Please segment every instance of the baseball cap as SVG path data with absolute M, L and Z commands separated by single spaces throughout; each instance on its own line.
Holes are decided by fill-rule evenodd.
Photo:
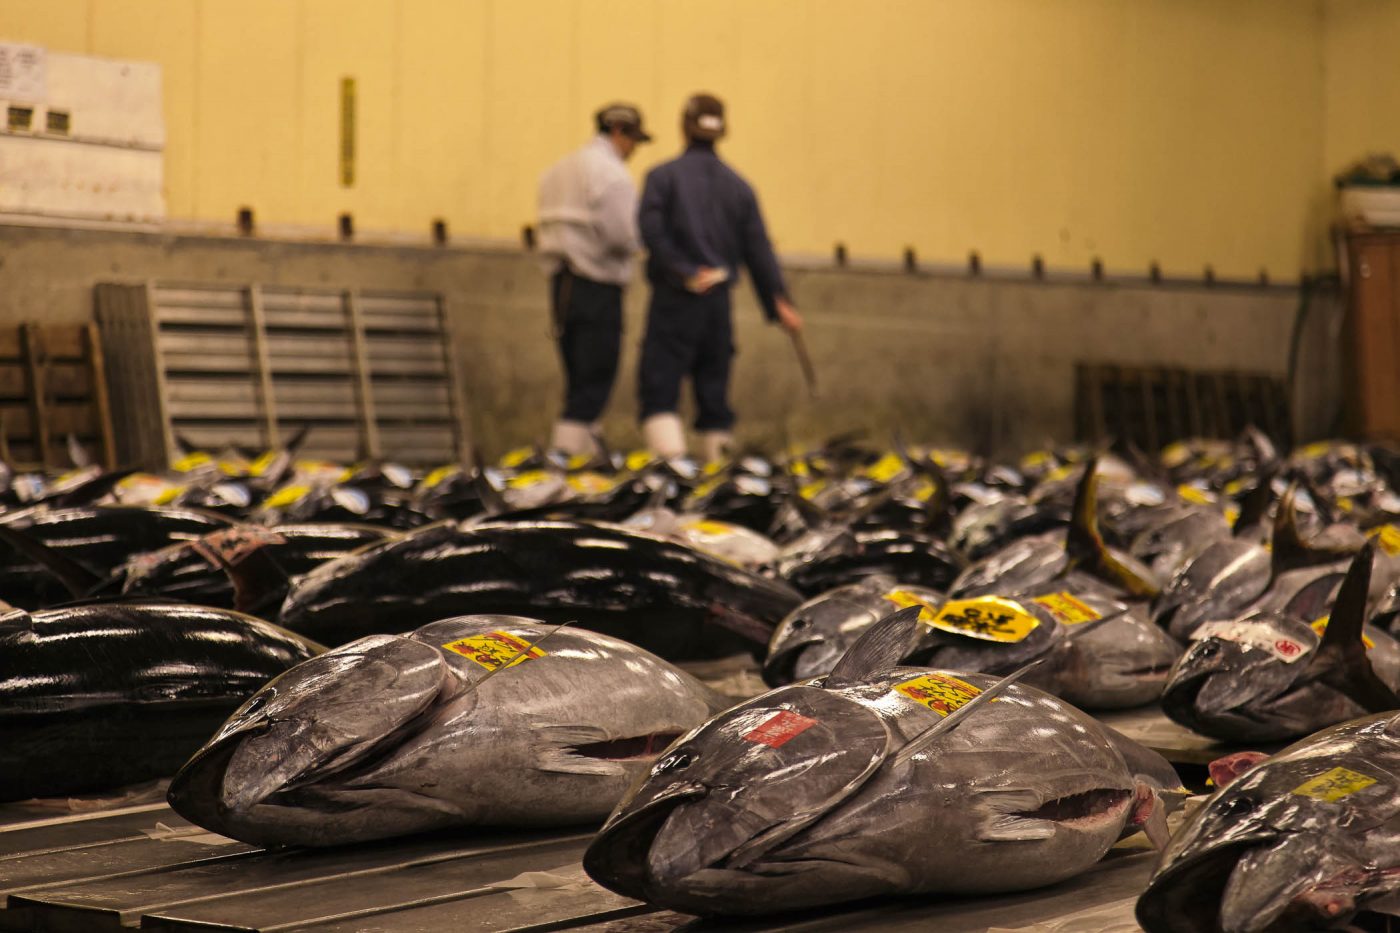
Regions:
M 614 127 L 620 128 L 630 137 L 640 142 L 650 142 L 653 138 L 643 129 L 641 113 L 634 105 L 623 103 L 612 103 L 600 109 L 594 116 L 600 133 L 607 132 Z
M 687 101 L 683 115 L 686 131 L 691 138 L 706 141 L 714 141 L 724 136 L 726 131 L 724 103 L 715 96 L 705 93 L 699 93 L 694 95 Z

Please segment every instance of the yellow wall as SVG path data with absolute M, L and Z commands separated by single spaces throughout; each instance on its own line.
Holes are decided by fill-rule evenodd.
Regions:
M 1400 159 L 1400 69 L 1396 63 L 1396 50 L 1400 48 L 1400 4 L 1390 0 L 1332 0 L 1327 6 L 1325 89 L 1326 93 L 1323 172 L 1327 183 L 1339 172 L 1371 152 L 1387 152 Z
M 635 159 L 637 172 L 677 151 L 679 105 L 693 90 L 709 89 L 728 100 L 733 135 L 723 153 L 756 184 L 782 252 L 827 254 L 842 240 L 856 257 L 896 258 L 907 244 L 929 261 L 961 261 L 975 248 L 987 263 L 1023 266 L 1038 252 L 1053 266 L 1084 268 L 1098 255 L 1111 270 L 1142 271 L 1155 259 L 1169 273 L 1197 275 L 1207 263 L 1224 276 L 1291 278 L 1319 260 L 1325 217 L 1324 120 L 1346 159 L 1359 121 L 1323 104 L 1332 87 L 1365 79 L 1323 71 L 1324 50 L 1365 43 L 1381 71 L 1400 28 L 1396 5 L 1380 0 L 751 0 L 0 0 L 0 38 L 37 42 L 59 50 L 160 61 L 165 71 L 168 205 L 172 217 L 231 222 L 239 205 L 252 205 L 261 223 L 330 227 L 339 212 L 353 211 L 359 229 L 425 233 L 433 216 L 446 217 L 454 235 L 513 239 L 532 216 L 535 180 L 553 159 L 588 136 L 592 109 L 612 97 L 640 103 L 659 139 Z M 338 185 L 338 87 L 341 76 L 355 76 L 359 98 L 358 179 L 349 191 Z M 1323 40 L 1323 18 L 1335 9 L 1387 8 L 1390 38 L 1374 35 L 1359 17 L 1350 41 L 1351 14 Z M 1389 80 L 1391 115 L 1400 83 Z

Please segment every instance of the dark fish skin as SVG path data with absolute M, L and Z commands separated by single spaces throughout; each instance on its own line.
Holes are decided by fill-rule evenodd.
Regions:
M 157 550 L 176 542 L 185 541 L 231 526 L 231 519 L 195 509 L 129 506 L 90 506 L 78 508 L 27 512 L 13 520 L 0 516 L 0 522 L 69 558 L 103 579 L 134 554 Z M 30 560 L 6 546 L 0 549 L 0 598 L 11 604 L 31 609 L 71 599 L 71 595 Z
M 220 539 L 225 533 L 221 531 L 191 542 L 183 542 L 149 554 L 138 555 L 118 569 L 109 583 L 115 590 L 130 596 L 163 596 L 215 607 L 234 608 L 235 584 L 220 565 L 197 546 L 202 543 Z M 384 529 L 355 524 L 308 523 L 276 526 L 257 530 L 279 537 L 261 545 L 259 551 L 271 559 L 284 574 L 297 577 L 324 563 L 390 536 Z M 275 609 L 284 599 L 289 580 L 272 581 L 273 590 L 258 597 Z
M 786 585 L 737 568 L 678 542 L 612 525 L 554 521 L 521 523 L 491 523 L 464 527 L 445 522 L 327 563 L 294 582 L 278 618 L 282 625 L 334 646 L 371 634 L 406 632 L 443 617 L 470 614 L 518 614 L 554 623 L 569 621 L 631 642 L 669 660 L 722 656 L 740 651 L 762 651 L 778 622 L 801 602 L 801 595 Z
M 1136 919 L 1148 933 L 1261 933 L 1267 931 L 1386 929 L 1354 921 L 1358 911 L 1395 914 L 1400 848 L 1400 715 L 1389 712 L 1353 720 L 1315 734 L 1254 766 L 1221 789 L 1192 814 L 1172 838 L 1136 908 Z
M 0 801 L 93 791 L 173 774 L 242 702 L 269 679 L 324 650 L 319 645 L 250 616 L 219 609 L 165 602 L 118 601 L 27 613 L 18 610 L 0 618 Z
M 963 560 L 940 540 L 926 534 L 906 531 L 879 531 L 859 530 L 850 536 L 844 536 L 838 545 L 798 565 L 786 574 L 787 582 L 809 597 L 877 575 L 892 577 L 904 583 L 946 591 L 963 569 Z

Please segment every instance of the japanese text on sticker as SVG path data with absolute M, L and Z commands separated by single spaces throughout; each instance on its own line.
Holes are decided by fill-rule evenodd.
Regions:
M 925 706 L 939 715 L 945 717 L 970 701 L 981 693 L 980 689 L 957 678 L 941 674 L 928 674 L 896 685 L 894 691 Z
M 980 597 L 975 599 L 951 601 L 945 604 L 930 624 L 933 628 L 980 639 L 1004 643 L 1017 643 L 1026 639 L 1039 624 L 1039 620 L 1028 612 L 1019 602 L 998 597 Z
M 1063 591 L 1034 598 L 1032 601 L 1044 607 L 1062 624 L 1073 625 L 1100 619 L 1102 616 L 1092 608 L 1069 593 Z
M 504 632 L 496 631 L 482 635 L 472 636 L 444 644 L 442 647 L 469 659 L 491 672 L 503 666 L 515 666 L 526 661 L 544 657 L 547 653 L 523 640 Z
M 1335 802 L 1351 794 L 1377 783 L 1377 779 L 1343 767 L 1336 767 L 1300 785 L 1292 790 L 1293 794 L 1330 802 Z

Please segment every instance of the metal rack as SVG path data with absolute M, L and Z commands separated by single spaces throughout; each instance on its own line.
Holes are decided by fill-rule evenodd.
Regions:
M 302 425 L 312 426 L 303 454 L 340 460 L 384 456 L 415 465 L 459 460 L 468 448 L 466 422 L 449 328 L 439 295 L 306 288 L 149 283 L 141 285 L 100 284 L 96 288 L 97 315 L 108 349 L 110 382 L 124 461 L 159 467 L 169 462 L 178 436 L 204 448 L 232 443 L 254 448 L 271 447 Z

